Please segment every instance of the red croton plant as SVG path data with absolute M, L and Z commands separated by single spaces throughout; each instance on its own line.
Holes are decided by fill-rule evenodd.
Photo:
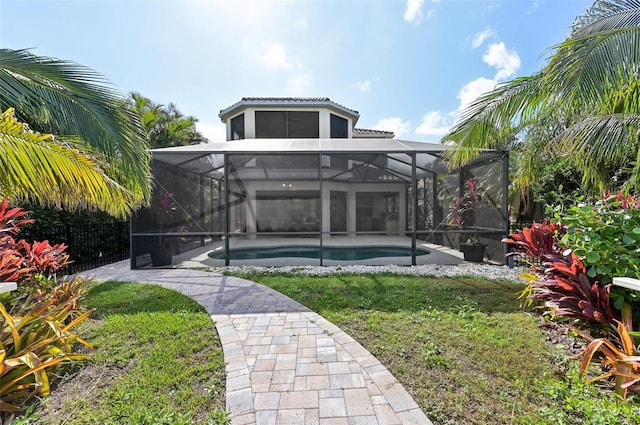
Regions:
M 632 314 L 628 302 L 623 307 L 621 311 L 612 308 L 611 291 L 611 284 L 603 284 L 600 276 L 589 273 L 583 258 L 575 254 L 574 250 L 560 245 L 560 241 L 567 232 L 567 226 L 545 220 L 511 234 L 503 242 L 516 246 L 516 251 L 511 254 L 522 257 L 531 264 L 532 280 L 521 296 L 530 302 L 537 301 L 541 302 L 545 313 L 553 317 L 572 319 L 572 323 L 579 327 L 574 329 L 578 334 L 588 341 L 580 367 L 581 376 L 585 376 L 589 369 L 589 364 L 595 361 L 601 365 L 603 372 L 590 381 L 615 378 L 615 392 L 623 398 L 627 397 L 628 392 L 640 392 L 640 358 L 633 336 L 640 336 L 637 332 L 632 332 Z M 607 194 L 604 199 L 616 206 L 620 212 L 627 213 L 640 208 L 640 198 L 628 195 L 619 194 L 615 195 Z M 595 339 L 586 330 L 599 332 L 603 336 Z
M 92 311 L 83 307 L 80 302 L 86 291 L 80 278 L 59 281 L 56 274 L 70 263 L 65 244 L 51 245 L 48 241 L 28 243 L 24 240 L 16 240 L 20 227 L 33 221 L 25 218 L 26 212 L 19 208 L 10 208 L 6 199 L 0 203 L 0 281 L 12 281 L 17 283 L 18 291 L 1 294 L 0 304 L 0 423 L 11 423 L 16 413 L 24 410 L 36 396 L 46 396 L 50 394 L 49 371 L 61 364 L 82 360 L 87 356 L 75 352 L 76 343 L 91 346 L 73 332 L 73 328 L 88 319 Z
M 531 260 L 532 272 L 536 275 L 536 280 L 532 281 L 525 292 L 530 300 L 536 300 L 542 302 L 546 312 L 554 316 L 574 318 L 589 323 L 597 323 L 603 326 L 607 327 L 616 316 L 611 308 L 609 296 L 611 285 L 601 286 L 597 278 L 592 278 L 588 276 L 586 267 L 578 256 L 558 245 L 558 241 L 566 231 L 566 227 L 546 220 L 540 223 L 534 222 L 531 227 L 519 230 L 501 241 L 517 246 L 519 250 L 510 254 L 520 256 Z
M 59 271 L 70 265 L 69 255 L 65 251 L 67 247 L 64 243 L 52 245 L 47 241 L 35 241 L 31 244 L 24 240 L 17 240 L 13 237 L 19 233 L 21 226 L 33 222 L 33 220 L 23 218 L 28 214 L 20 208 L 10 208 L 6 198 L 0 205 L 0 281 L 23 282 L 41 276 L 46 279 L 50 279 Z

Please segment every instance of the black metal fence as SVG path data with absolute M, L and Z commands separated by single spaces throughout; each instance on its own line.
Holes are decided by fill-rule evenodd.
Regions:
M 530 227 L 531 226 L 533 222 L 529 220 L 530 221 L 524 220 L 520 220 L 516 221 L 510 221 L 509 224 L 509 234 L 514 233 L 518 230 L 520 230 L 526 227 Z
M 68 274 L 76 273 L 129 258 L 129 222 L 117 222 L 115 223 L 66 224 L 51 226 L 41 226 L 36 223 L 32 225 L 25 226 L 18 235 L 18 238 L 24 239 L 30 242 L 47 240 L 52 244 L 65 243 L 68 247 L 67 251 L 73 262 L 64 272 Z
M 540 265 L 540 259 L 536 257 L 532 257 L 519 255 L 515 255 L 513 256 L 509 256 L 507 263 L 510 266 L 527 267 L 533 265 Z M 515 233 L 519 230 L 521 230 L 526 227 L 531 227 L 534 221 L 511 221 L 509 224 L 510 234 Z M 512 245 L 508 248 L 510 252 L 514 249 Z

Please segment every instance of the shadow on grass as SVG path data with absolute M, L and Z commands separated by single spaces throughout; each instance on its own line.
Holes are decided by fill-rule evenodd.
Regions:
M 133 314 L 145 312 L 158 312 L 163 311 L 174 312 L 178 311 L 199 312 L 205 312 L 204 308 L 191 299 L 175 291 L 161 287 L 157 285 L 132 282 L 118 282 L 107 281 L 89 285 L 89 291 L 85 303 L 88 307 L 96 309 L 95 316 L 102 317 L 115 314 Z

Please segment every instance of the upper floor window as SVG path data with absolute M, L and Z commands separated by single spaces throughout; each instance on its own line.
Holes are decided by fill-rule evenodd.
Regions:
M 347 119 L 331 114 L 330 117 L 330 138 L 348 138 L 348 123 Z
M 231 120 L 231 140 L 235 140 L 244 139 L 245 137 L 244 114 L 240 114 Z
M 319 138 L 319 113 L 311 111 L 255 111 L 255 130 L 256 138 Z

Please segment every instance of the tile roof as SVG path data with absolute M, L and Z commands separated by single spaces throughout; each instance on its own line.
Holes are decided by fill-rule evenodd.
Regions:
M 393 138 L 395 135 L 395 133 L 390 131 L 370 129 L 358 128 L 353 128 L 353 137 L 388 137 Z
M 331 102 L 330 98 L 326 97 L 243 97 L 240 101 L 248 101 L 271 102 Z
M 356 120 L 359 116 L 359 112 L 355 110 L 351 109 L 332 101 L 327 97 L 243 97 L 240 101 L 220 111 L 219 116 L 222 120 L 237 109 L 245 105 L 249 106 L 268 105 L 279 106 L 300 105 L 323 106 L 327 106 L 344 112 L 353 116 Z

